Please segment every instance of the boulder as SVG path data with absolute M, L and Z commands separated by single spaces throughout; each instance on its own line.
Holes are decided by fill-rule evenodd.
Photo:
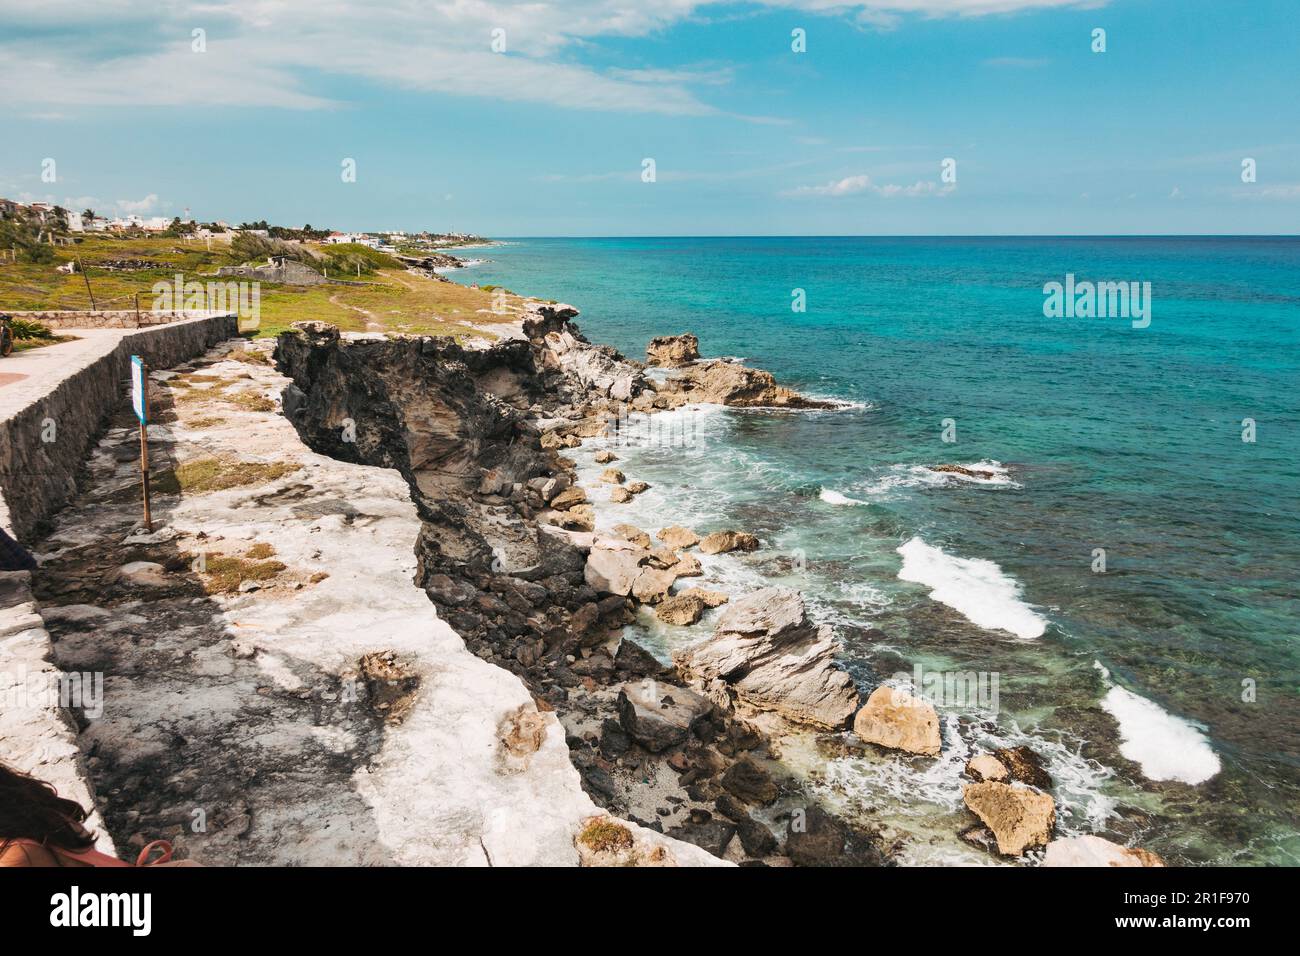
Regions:
M 637 495 L 642 493 L 649 489 L 650 486 L 646 482 L 637 480 L 627 483 L 626 490 L 633 495 Z
M 1046 845 L 1051 837 L 1055 822 L 1055 807 L 1052 797 L 1027 787 L 997 782 L 965 784 L 962 791 L 966 806 L 993 832 L 1000 853 L 1005 856 L 1018 857 L 1028 849 Z
M 900 689 L 881 685 L 874 690 L 866 704 L 854 717 L 853 731 L 864 741 L 885 747 L 934 757 L 940 753 L 941 741 L 938 717 L 933 705 Z
M 640 553 L 628 542 L 620 542 L 627 547 L 618 547 L 619 542 L 614 542 L 604 539 L 594 544 L 587 558 L 584 570 L 584 578 L 587 584 L 600 593 L 626 596 L 632 593 L 633 586 L 642 570 L 639 564 Z
M 676 574 L 670 569 L 666 570 L 650 567 L 642 567 L 633 583 L 632 594 L 636 599 L 646 604 L 655 604 L 667 598 L 669 591 L 676 579 Z
M 614 453 L 608 450 L 602 450 L 595 453 L 594 458 L 594 462 L 601 464 L 607 464 L 619 459 Z
M 550 506 L 557 511 L 563 511 L 587 502 L 587 497 L 583 489 L 577 486 L 570 486 L 556 494 L 550 501 Z
M 608 500 L 612 503 L 627 503 L 632 501 L 634 497 L 633 493 L 625 487 L 619 486 L 615 486 L 610 491 Z
M 733 602 L 722 616 L 711 639 L 674 654 L 674 662 L 685 678 L 706 683 L 718 679 L 732 687 L 740 698 L 758 709 L 775 712 L 793 721 L 831 729 L 844 728 L 858 707 L 859 699 L 851 677 L 834 664 L 839 647 L 828 626 L 815 626 L 808 620 L 802 597 L 793 589 L 764 588 Z
M 656 608 L 656 617 L 664 623 L 681 626 L 693 625 L 698 622 L 706 608 L 704 601 L 699 596 L 683 593 L 665 598 Z
M 623 472 L 616 468 L 611 467 L 604 470 L 599 477 L 600 481 L 613 484 L 622 484 L 625 480 L 625 476 Z
M 1077 837 L 1052 840 L 1047 846 L 1042 865 L 1050 867 L 1164 867 L 1165 863 L 1159 856 L 1144 849 L 1124 847 L 1103 838 L 1091 834 Z
M 622 684 L 617 700 L 620 723 L 631 738 L 652 752 L 658 752 L 686 741 L 696 723 L 710 714 L 712 705 L 706 698 L 687 689 L 650 679 Z
M 702 553 L 711 555 L 739 550 L 746 551 L 755 551 L 759 546 L 759 541 L 753 534 L 731 530 L 709 533 L 699 541 L 699 549 Z
M 678 335 L 652 338 L 647 348 L 647 365 L 675 368 L 689 365 L 700 358 L 698 347 L 698 339 L 694 334 L 685 333 Z
M 1044 767 L 1042 758 L 1026 746 L 994 750 L 994 756 L 1007 770 L 1012 780 L 1027 784 L 1045 791 L 1050 791 L 1054 785 L 1052 779 Z
M 613 525 L 612 531 L 619 537 L 636 545 L 640 548 L 648 550 L 651 546 L 651 540 L 648 534 L 635 526 L 625 523 Z
M 695 577 L 703 575 L 703 569 L 698 559 L 692 553 L 679 556 L 677 562 L 672 565 L 673 570 L 679 578 L 686 577 Z
M 614 656 L 614 664 L 616 668 L 638 676 L 651 677 L 657 677 L 669 670 L 655 658 L 651 653 L 629 638 L 623 637 Z
M 700 537 L 690 529 L 680 526 L 669 526 L 659 530 L 656 536 L 666 546 L 675 549 L 683 549 L 691 547 L 699 543 Z
M 990 754 L 979 754 L 968 761 L 964 771 L 977 782 L 1004 782 L 1008 780 L 1009 773 L 1006 767 L 998 760 Z
M 770 774 L 746 755 L 732 764 L 722 776 L 721 781 L 723 788 L 737 799 L 748 804 L 767 805 L 775 801 L 779 789 Z
M 692 587 L 683 592 L 681 596 L 689 596 L 698 598 L 709 608 L 715 608 L 728 603 L 729 597 L 725 594 L 721 592 Z

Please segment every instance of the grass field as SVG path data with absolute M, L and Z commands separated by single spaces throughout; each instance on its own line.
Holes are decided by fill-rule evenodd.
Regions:
M 515 321 L 524 301 L 514 294 L 495 299 L 492 292 L 473 289 L 455 282 L 441 282 L 397 268 L 382 268 L 364 278 L 361 285 L 298 286 L 261 282 L 259 336 L 275 335 L 296 320 L 322 320 L 346 330 L 448 335 L 461 339 L 491 335 L 491 325 Z M 227 242 L 212 241 L 210 250 L 205 241 L 162 238 L 121 239 L 94 235 L 73 246 L 58 248 L 52 264 L 0 263 L 0 310 L 88 309 L 92 306 L 85 275 L 57 273 L 56 267 L 76 257 L 87 272 L 97 309 L 132 309 L 138 292 L 142 311 L 153 306 L 155 282 L 172 283 L 178 273 L 187 281 L 217 281 L 216 270 L 221 266 L 241 264 L 231 253 Z M 157 265 L 138 271 L 107 271 L 101 264 L 123 259 L 144 260 Z

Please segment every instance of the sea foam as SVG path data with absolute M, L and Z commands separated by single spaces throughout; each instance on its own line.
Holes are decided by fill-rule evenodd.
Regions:
M 1155 703 L 1119 686 L 1112 686 L 1100 702 L 1101 706 L 1117 720 L 1121 739 L 1120 754 L 1141 766 L 1143 774 L 1151 780 L 1175 780 L 1190 784 L 1199 784 L 1215 776 L 1221 770 L 1221 763 L 1204 734 L 1188 721 L 1168 713 Z
M 1048 621 L 1022 600 L 1020 583 L 1004 573 L 996 563 L 989 560 L 954 557 L 914 536 L 896 550 L 904 559 L 897 578 L 929 587 L 931 598 L 954 609 L 979 627 L 1007 631 L 1023 639 L 1037 638 L 1044 633 Z

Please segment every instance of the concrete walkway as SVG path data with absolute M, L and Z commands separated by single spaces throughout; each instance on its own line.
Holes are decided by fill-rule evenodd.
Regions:
M 56 384 L 71 374 L 110 353 L 125 336 L 137 334 L 136 329 L 88 329 L 72 332 L 76 340 L 19 352 L 0 360 L 0 419 L 7 418 L 48 394 Z M 12 375 L 22 376 L 20 380 L 6 382 L 5 378 Z

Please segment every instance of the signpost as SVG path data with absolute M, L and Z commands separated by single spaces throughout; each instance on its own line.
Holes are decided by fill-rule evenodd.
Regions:
M 140 459 L 143 484 L 143 499 L 144 525 L 146 532 L 152 532 L 149 465 L 147 437 L 148 411 L 148 369 L 140 356 L 134 354 L 131 358 L 132 384 L 132 405 L 139 422 L 140 450 Z

